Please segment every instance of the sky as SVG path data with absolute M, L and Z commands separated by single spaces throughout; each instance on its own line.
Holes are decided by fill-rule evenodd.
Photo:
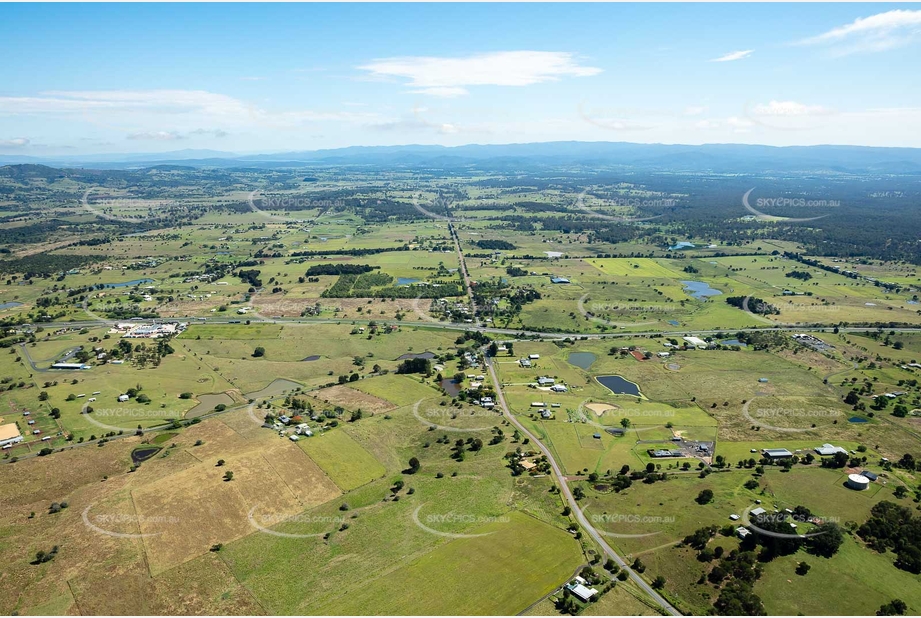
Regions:
M 199 149 L 244 153 L 298 151 L 359 145 L 511 143 L 569 140 L 656 143 L 750 143 L 776 145 L 838 144 L 921 147 L 921 4 L 173 4 L 102 4 L 0 4 L 0 153 L 38 156 L 154 152 Z

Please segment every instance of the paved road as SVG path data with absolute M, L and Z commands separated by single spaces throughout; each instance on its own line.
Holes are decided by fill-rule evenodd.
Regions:
M 624 559 L 620 557 L 593 526 L 583 514 L 566 481 L 562 470 L 554 458 L 551 451 L 529 430 L 517 420 L 511 412 L 506 402 L 493 362 L 487 358 L 487 366 L 497 395 L 497 399 L 504 415 L 521 433 L 529 438 L 531 442 L 539 447 L 548 460 L 561 490 L 578 522 L 604 551 L 606 555 L 612 559 L 623 569 L 627 571 L 631 579 L 655 601 L 663 610 L 672 615 L 676 616 L 683 615 L 635 572 L 629 566 Z

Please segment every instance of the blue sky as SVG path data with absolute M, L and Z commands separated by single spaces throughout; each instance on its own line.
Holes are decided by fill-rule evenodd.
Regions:
M 396 4 L 159 4 L 1 4 L 0 23 L 0 153 L 37 155 L 161 151 L 204 148 L 240 152 L 269 152 L 360 145 L 423 143 L 448 145 L 566 140 L 684 143 L 841 144 L 921 147 L 921 4 Z

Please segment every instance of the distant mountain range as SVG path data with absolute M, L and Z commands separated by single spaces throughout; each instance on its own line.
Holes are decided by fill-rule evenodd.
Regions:
M 640 144 L 621 142 L 583 142 L 570 141 L 501 145 L 469 145 L 453 147 L 426 145 L 380 146 L 244 155 L 220 151 L 191 149 L 161 153 L 115 154 L 56 157 L 35 157 L 0 154 L 0 165 L 33 163 L 61 167 L 84 167 L 98 169 L 128 169 L 164 165 L 227 168 L 270 168 L 353 165 L 404 168 L 520 170 L 564 166 L 623 168 L 642 170 L 699 173 L 759 173 L 780 172 L 878 174 L 921 174 L 921 149 L 850 146 L 804 146 L 782 147 L 730 144 L 686 145 Z

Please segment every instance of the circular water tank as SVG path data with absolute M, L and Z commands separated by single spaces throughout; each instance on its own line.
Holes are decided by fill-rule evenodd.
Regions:
M 846 484 L 849 487 L 856 490 L 863 490 L 868 488 L 870 482 L 868 478 L 858 474 L 849 474 Z

